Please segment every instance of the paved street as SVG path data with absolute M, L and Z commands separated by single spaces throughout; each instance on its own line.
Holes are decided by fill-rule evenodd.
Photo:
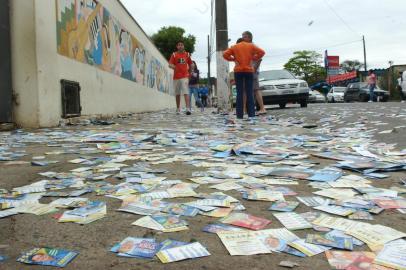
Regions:
M 328 150 L 359 155 L 351 147 L 363 145 L 373 154 L 390 159 L 405 160 L 406 142 L 406 105 L 399 103 L 351 103 L 347 104 L 310 104 L 308 108 L 291 105 L 282 110 L 275 107 L 268 108 L 268 115 L 260 117 L 254 124 L 244 121 L 235 123 L 233 115 L 229 117 L 213 114 L 209 110 L 203 113 L 195 112 L 191 116 L 175 115 L 174 111 L 140 114 L 113 119 L 113 125 L 76 125 L 50 129 L 30 130 L 20 130 L 0 133 L 0 155 L 5 160 L 0 162 L 0 199 L 2 188 L 7 191 L 42 180 L 52 180 L 38 173 L 50 172 L 72 174 L 71 170 L 81 167 L 90 167 L 94 174 L 107 174 L 107 178 L 97 181 L 87 174 L 79 188 L 89 187 L 93 192 L 80 196 L 107 203 L 107 217 L 85 225 L 70 223 L 58 223 L 58 214 L 63 213 L 64 209 L 46 215 L 18 214 L 0 219 L 0 254 L 8 257 L 0 269 L 44 269 L 16 262 L 16 258 L 23 252 L 38 246 L 60 248 L 79 252 L 78 256 L 65 269 L 228 269 L 232 266 L 242 269 L 286 269 L 277 266 L 283 260 L 293 261 L 300 265 L 294 269 L 331 269 L 324 253 L 312 257 L 300 258 L 284 253 L 277 253 L 247 256 L 231 256 L 216 234 L 202 232 L 202 228 L 210 223 L 219 223 L 219 218 L 198 215 L 194 217 L 182 217 L 189 225 L 189 230 L 169 233 L 164 233 L 130 224 L 143 216 L 117 211 L 122 204 L 122 200 L 105 196 L 115 194 L 114 192 L 97 195 L 97 188 L 118 191 L 111 187 L 126 182 L 117 176 L 125 167 L 117 166 L 119 170 L 95 170 L 95 166 L 110 163 L 144 166 L 167 180 L 179 180 L 199 193 L 211 193 L 221 191 L 211 188 L 212 184 L 193 185 L 191 178 L 202 177 L 220 178 L 218 172 L 231 171 L 241 174 L 247 166 L 261 165 L 247 162 L 243 156 L 212 157 L 220 149 L 244 143 L 282 150 L 293 154 L 278 162 L 262 163 L 263 167 L 274 168 L 289 166 L 303 168 L 308 164 L 313 171 L 336 165 L 337 161 L 318 158 L 310 155 Z M 198 241 L 210 252 L 211 256 L 163 265 L 157 258 L 151 260 L 119 257 L 108 250 L 128 236 L 152 238 L 162 241 L 168 238 L 186 242 Z M 246 208 L 245 212 L 271 221 L 266 230 L 284 227 L 268 209 L 272 205 L 270 201 L 244 200 L 240 191 L 235 189 L 223 192 L 235 198 Z M 396 210 L 386 210 L 366 223 L 383 225 L 406 233 L 405 215 Z M 400 180 L 406 178 L 405 171 L 397 172 L 381 172 L 389 177 L 380 180 L 369 178 L 372 186 L 382 188 L 401 187 Z M 285 185 L 299 196 L 310 196 L 318 189 L 309 185 L 310 181 L 299 180 L 297 185 Z M 107 159 L 102 163 L 77 164 L 69 162 L 79 158 L 90 160 L 95 157 Z M 317 212 L 301 202 L 295 213 Z M 298 237 L 305 238 L 308 233 L 316 233 L 311 229 L 294 231 Z M 177 198 L 164 200 L 170 202 L 190 202 L 197 198 Z M 41 197 L 40 203 L 48 204 L 57 197 Z M 44 161 L 46 166 L 32 166 L 30 161 Z M 271 176 L 256 175 L 249 175 L 259 179 L 277 179 Z M 361 174 L 343 169 L 344 175 Z M 355 250 L 370 251 L 365 245 Z M 83 180 L 83 171 L 74 176 Z M 122 143 L 111 148 L 110 142 Z M 397 157 L 384 154 L 399 152 Z M 295 196 L 290 196 L 288 201 L 297 201 Z M 254 189 L 254 181 L 251 187 L 244 186 L 248 189 Z M 21 157 L 10 154 L 26 154 Z M 77 188 L 69 186 L 67 190 L 73 190 Z M 301 144 L 292 145 L 300 139 Z

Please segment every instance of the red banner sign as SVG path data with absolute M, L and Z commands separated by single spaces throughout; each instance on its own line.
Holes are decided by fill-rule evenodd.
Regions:
M 340 66 L 339 56 L 327 56 L 328 60 L 328 68 L 339 68 Z
M 353 71 L 353 72 L 346 73 L 341 75 L 331 76 L 328 77 L 328 83 L 333 83 L 337 82 L 342 81 L 353 79 L 357 77 L 357 71 Z

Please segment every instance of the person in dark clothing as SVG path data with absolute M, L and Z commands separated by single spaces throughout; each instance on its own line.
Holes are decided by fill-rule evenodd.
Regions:
M 208 103 L 207 104 L 208 94 L 208 89 L 205 87 L 203 87 L 200 92 L 201 99 L 203 107 L 207 107 Z
M 245 92 L 247 99 L 247 107 L 248 115 L 251 119 L 255 117 L 255 108 L 253 88 L 254 84 L 254 68 L 252 65 L 252 61 L 259 61 L 265 55 L 265 51 L 261 49 L 252 43 L 243 41 L 238 43 L 225 51 L 223 54 L 225 60 L 235 62 L 234 74 L 235 78 L 237 91 L 236 110 L 238 119 L 243 119 L 244 113 L 243 106 L 244 108 L 243 96 Z
M 406 89 L 404 89 L 402 88 L 403 82 L 403 72 L 400 72 L 399 75 L 397 88 L 400 94 L 402 104 L 403 103 L 405 102 L 405 97 L 406 99 L 404 92 Z
M 190 111 L 192 106 L 191 100 L 192 96 L 193 95 L 198 107 L 200 107 L 202 111 L 203 109 L 203 105 L 199 97 L 199 85 L 200 73 L 197 67 L 197 65 L 195 61 L 192 61 L 190 76 L 189 81 L 189 99 L 190 109 L 189 107 Z

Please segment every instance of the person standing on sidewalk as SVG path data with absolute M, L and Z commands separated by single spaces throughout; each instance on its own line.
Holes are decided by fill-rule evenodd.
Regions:
M 399 75 L 397 88 L 400 94 L 401 99 L 401 103 L 404 103 L 405 101 L 405 93 L 404 95 L 403 91 L 406 91 L 406 89 L 404 89 L 402 88 L 403 80 L 403 72 L 399 72 Z
M 373 71 L 374 70 L 369 70 L 367 80 L 369 90 L 370 98 L 369 102 L 373 102 L 374 93 L 375 87 L 376 89 L 377 78 Z
M 244 108 L 243 96 L 245 91 L 247 98 L 247 109 L 249 118 L 255 118 L 255 107 L 253 89 L 254 69 L 252 65 L 252 61 L 257 61 L 261 59 L 265 55 L 265 51 L 261 49 L 252 43 L 250 43 L 243 41 L 239 43 L 226 50 L 223 54 L 224 59 L 235 62 L 234 74 L 236 83 L 237 93 L 237 107 L 236 105 L 237 117 L 239 119 L 243 119 L 244 113 L 243 106 Z
M 181 95 L 184 95 L 186 106 L 186 116 L 191 114 L 190 110 L 189 85 L 189 77 L 190 71 L 192 64 L 190 53 L 186 52 L 184 47 L 184 43 L 180 40 L 177 44 L 177 51 L 173 53 L 169 61 L 169 67 L 174 69 L 174 78 L 173 76 L 174 84 L 174 90 L 176 98 L 177 114 L 181 113 L 180 112 Z
M 197 106 L 201 108 L 201 111 L 205 110 L 204 109 L 203 105 L 199 96 L 199 85 L 200 73 L 197 67 L 196 61 L 192 61 L 190 76 L 189 83 L 189 106 L 190 104 L 189 110 L 192 111 L 192 107 L 191 102 L 192 96 L 193 96 L 197 104 Z
M 253 61 L 252 63 L 254 70 L 254 74 L 253 85 L 254 95 L 258 105 L 259 105 L 259 110 L 258 115 L 262 115 L 267 113 L 265 109 L 262 94 L 259 88 L 260 88 L 259 83 L 259 68 L 261 64 L 262 60 L 263 59 L 261 59 L 257 61 Z M 242 35 L 243 40 L 246 42 L 253 43 L 253 36 L 251 32 L 247 31 L 245 31 Z M 244 102 L 244 107 L 246 104 L 246 102 Z

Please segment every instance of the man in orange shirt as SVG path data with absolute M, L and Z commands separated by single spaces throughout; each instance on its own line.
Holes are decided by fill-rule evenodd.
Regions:
M 237 93 L 236 107 L 237 115 L 237 119 L 243 119 L 244 114 L 243 105 L 244 107 L 243 96 L 245 90 L 247 98 L 247 109 L 249 118 L 255 118 L 255 107 L 253 89 L 254 69 L 252 63 L 254 61 L 259 61 L 265 55 L 265 51 L 261 49 L 252 43 L 243 41 L 228 49 L 223 53 L 223 57 L 228 61 L 232 61 L 235 62 L 234 74 L 236 83 Z
M 186 52 L 184 47 L 184 43 L 180 41 L 177 44 L 177 52 L 173 53 L 169 61 L 169 67 L 174 69 L 174 78 L 173 76 L 174 84 L 174 89 L 176 97 L 177 114 L 181 113 L 180 112 L 180 107 L 181 95 L 184 95 L 186 106 L 186 114 L 190 115 L 191 113 L 189 109 L 190 107 L 189 92 L 189 83 L 190 69 L 192 65 L 192 61 L 190 55 L 190 53 Z

